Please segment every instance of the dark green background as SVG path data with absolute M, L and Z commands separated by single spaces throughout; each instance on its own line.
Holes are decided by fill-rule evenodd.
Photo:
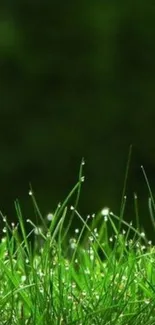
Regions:
M 14 217 L 14 211 L 13 200 L 18 197 L 25 212 L 25 218 L 30 217 L 28 190 L 30 180 L 34 189 L 42 211 L 44 215 L 56 208 L 58 202 L 62 201 L 77 180 L 79 167 L 82 156 L 86 159 L 85 173 L 86 179 L 81 196 L 79 209 L 84 216 L 102 209 L 105 205 L 110 207 L 113 212 L 119 213 L 125 171 L 129 146 L 133 143 L 133 154 L 131 162 L 127 190 L 128 201 L 126 214 L 126 218 L 134 220 L 133 191 L 137 192 L 139 199 L 139 205 L 141 222 L 151 234 L 147 204 L 148 191 L 140 167 L 141 163 L 145 167 L 153 193 L 155 189 L 155 149 L 154 134 L 155 106 L 155 6 L 152 1 L 82 1 L 52 1 L 46 0 L 30 1 L 8 0 L 0 9 L 0 205 L 2 212 L 7 213 L 11 221 Z

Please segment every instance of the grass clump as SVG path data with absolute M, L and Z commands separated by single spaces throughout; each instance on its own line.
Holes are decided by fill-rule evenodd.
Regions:
M 4 222 L 3 235 L 0 246 L 0 324 L 30 324 L 43 325 L 50 324 L 57 325 L 61 324 L 94 325 L 98 324 L 109 325 L 123 325 L 127 324 L 142 325 L 155 325 L 155 247 L 146 238 L 144 233 L 137 229 L 109 211 L 109 209 L 104 209 L 97 214 L 83 219 L 77 209 L 80 188 L 83 180 L 81 169 L 79 181 L 62 205 L 59 205 L 55 212 L 51 217 L 48 226 L 42 217 L 32 190 L 30 192 L 35 209 L 42 222 L 41 226 L 35 225 L 32 221 L 28 220 L 32 227 L 32 231 L 27 235 L 19 202 L 15 202 L 18 219 L 18 225 L 9 225 L 6 218 L 1 214 Z M 81 227 L 70 232 L 70 226 L 74 217 L 81 221 Z M 77 190 L 77 196 L 74 206 L 69 206 L 70 199 Z M 33 247 L 30 239 L 33 233 L 35 239 Z M 109 225 L 113 233 L 109 236 Z M 119 223 L 118 230 L 115 222 Z M 66 220 L 70 220 L 67 224 L 65 227 Z

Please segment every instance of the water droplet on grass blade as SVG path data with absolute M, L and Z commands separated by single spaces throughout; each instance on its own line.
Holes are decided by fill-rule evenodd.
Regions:
M 104 216 L 108 216 L 110 211 L 111 210 L 107 207 L 106 207 L 102 209 L 101 214 Z

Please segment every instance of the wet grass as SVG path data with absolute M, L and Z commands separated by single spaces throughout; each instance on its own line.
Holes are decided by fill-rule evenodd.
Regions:
M 48 215 L 48 225 L 41 214 L 32 189 L 29 193 L 40 221 L 39 226 L 34 224 L 31 220 L 27 220 L 33 230 L 27 235 L 20 205 L 18 201 L 14 202 L 18 218 L 18 224 L 9 224 L 6 217 L 1 214 L 4 223 L 3 234 L 0 245 L 0 324 L 31 324 L 42 325 L 51 324 L 56 325 L 61 324 L 94 325 L 98 324 L 109 325 L 155 325 L 155 248 L 142 231 L 133 227 L 132 223 L 128 223 L 123 220 L 123 213 L 119 217 L 106 208 L 96 214 L 83 218 L 79 213 L 77 208 L 81 186 L 84 179 L 82 175 L 82 161 L 78 182 L 63 203 L 59 204 L 55 212 Z M 80 220 L 81 227 L 70 230 L 71 223 L 76 220 Z M 77 192 L 75 204 L 70 207 L 70 198 Z M 32 248 L 31 235 L 36 237 Z M 122 201 L 122 212 L 124 210 Z M 109 236 L 109 227 L 111 230 Z

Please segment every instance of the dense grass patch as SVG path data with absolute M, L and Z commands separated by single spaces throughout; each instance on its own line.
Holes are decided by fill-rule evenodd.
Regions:
M 155 247 L 146 239 L 145 234 L 123 220 L 123 213 L 120 218 L 106 208 L 97 214 L 91 215 L 84 219 L 78 212 L 77 207 L 81 185 L 83 178 L 81 168 L 79 180 L 63 204 L 59 205 L 54 213 L 48 216 L 49 220 L 48 226 L 43 218 L 31 189 L 30 193 L 35 209 L 40 220 L 40 224 L 35 225 L 31 220 L 27 220 L 32 226 L 31 234 L 26 233 L 21 209 L 18 200 L 15 203 L 18 219 L 17 225 L 9 225 L 6 218 L 1 214 L 4 223 L 3 234 L 0 245 L 0 324 L 34 324 L 38 325 L 57 324 L 116 325 L 130 324 L 139 325 L 155 325 Z M 73 218 L 81 221 L 81 227 L 73 229 L 70 233 L 70 228 Z M 77 196 L 74 206 L 70 206 L 70 199 L 77 190 Z M 33 247 L 30 239 L 33 233 L 35 239 Z M 112 236 L 108 232 L 109 226 L 112 230 Z

